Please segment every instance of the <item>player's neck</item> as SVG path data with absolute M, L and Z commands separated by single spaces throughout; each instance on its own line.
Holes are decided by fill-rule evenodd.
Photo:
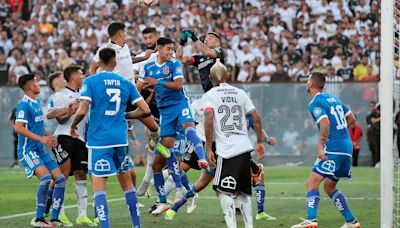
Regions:
M 320 90 L 311 90 L 310 93 L 312 100 L 317 94 L 323 92 Z
M 26 91 L 25 94 L 27 96 L 33 100 L 36 100 L 38 94 L 36 94 L 31 91 Z
M 111 39 L 111 42 L 118 45 L 122 47 L 125 45 L 125 42 L 123 42 L 117 39 Z
M 74 83 L 69 83 L 67 86 L 68 88 L 76 92 L 79 90 L 79 86 L 78 86 Z
M 160 65 L 164 64 L 164 63 L 168 61 L 163 59 L 158 56 L 156 59 L 156 63 Z

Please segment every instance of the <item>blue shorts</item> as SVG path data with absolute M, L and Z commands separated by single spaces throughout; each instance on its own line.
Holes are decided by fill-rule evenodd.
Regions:
M 333 179 L 331 180 L 337 181 L 342 178 L 352 179 L 351 178 L 352 161 L 352 157 L 349 153 L 349 155 L 339 154 L 325 154 L 328 158 L 327 162 L 318 158 L 315 162 L 312 171 L 326 178 Z
M 195 122 L 195 120 L 191 112 L 191 109 L 189 104 L 187 100 L 183 100 L 178 104 L 160 108 L 160 129 L 161 127 L 160 137 L 175 137 L 177 134 L 178 126 L 188 122 Z
M 52 158 L 50 154 L 43 150 L 26 150 L 24 154 L 20 153 L 18 155 L 19 160 L 23 166 L 24 167 L 27 178 L 31 178 L 34 174 L 34 171 L 38 168 L 42 166 L 44 166 L 49 170 L 47 171 L 51 171 L 59 167 L 55 160 Z
M 116 174 L 120 174 L 129 170 L 129 163 L 130 159 L 128 155 L 127 156 L 127 151 L 126 147 L 113 147 L 109 148 L 88 148 L 88 169 L 90 173 L 97 177 L 106 177 L 111 176 Z
M 129 169 L 133 169 L 134 167 L 134 163 L 131 157 L 132 156 L 127 155 L 129 160 Z

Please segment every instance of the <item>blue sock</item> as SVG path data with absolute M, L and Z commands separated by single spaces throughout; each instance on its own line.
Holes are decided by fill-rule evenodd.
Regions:
M 353 222 L 355 219 L 349 207 L 345 197 L 339 190 L 337 190 L 330 196 L 334 204 L 342 215 L 344 216 L 346 222 Z
M 53 195 L 52 208 L 51 219 L 58 219 L 61 209 L 63 205 L 65 190 L 67 181 L 64 175 L 60 175 L 55 181 L 55 185 Z
M 180 175 L 179 163 L 176 157 L 174 152 L 174 148 L 168 148 L 168 149 L 170 153 L 171 154 L 169 158 L 166 158 L 167 164 L 170 171 L 172 177 L 175 183 L 176 187 L 177 188 L 181 188 L 182 186 Z
M 138 200 L 135 189 L 132 189 L 125 191 L 125 197 L 127 206 L 130 213 L 131 218 L 133 225 L 133 227 L 138 228 L 140 228 L 140 216 L 138 206 Z
M 265 193 L 265 186 L 264 184 L 260 184 L 255 187 L 255 191 L 257 206 L 257 212 L 258 214 L 262 212 L 264 212 Z
M 318 190 L 312 189 L 311 191 L 307 192 L 307 208 L 308 220 L 312 221 L 316 221 L 317 217 L 317 212 L 318 206 L 320 199 L 320 194 Z
M 110 228 L 110 224 L 108 208 L 107 200 L 105 191 L 99 191 L 94 193 L 94 197 L 96 212 L 97 210 L 97 215 L 100 221 L 100 227 L 103 228 Z
M 154 173 L 154 183 L 156 190 L 158 194 L 160 203 L 166 203 L 166 198 L 164 188 L 164 179 L 162 173 L 163 172 L 158 172 L 160 173 Z
M 178 211 L 180 207 L 184 205 L 187 201 L 188 198 L 185 196 L 184 197 L 174 204 L 171 208 L 171 210 L 175 211 L 176 212 Z
M 185 128 L 185 135 L 188 140 L 193 144 L 195 151 L 200 161 L 205 159 L 205 153 L 201 139 L 198 136 L 194 127 L 193 127 L 190 126 Z
M 54 190 L 54 186 L 49 185 L 47 192 L 46 205 L 44 213 L 47 214 L 49 213 L 52 203 L 52 198 Z
M 51 181 L 51 176 L 50 174 L 46 174 L 41 177 L 39 185 L 37 192 L 37 196 L 36 213 L 36 218 L 43 218 L 44 216 L 45 209 L 46 205 L 47 192 Z
M 192 192 L 194 193 L 198 193 L 198 191 L 195 186 L 195 185 L 194 183 L 191 187 Z
M 189 181 L 187 176 L 185 172 L 186 171 L 181 171 L 180 176 L 182 184 L 185 188 L 187 191 L 191 191 L 191 189 L 189 185 Z

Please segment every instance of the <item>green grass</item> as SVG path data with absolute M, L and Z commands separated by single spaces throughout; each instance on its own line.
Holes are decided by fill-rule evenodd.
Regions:
M 306 217 L 305 198 L 305 184 L 311 168 L 299 167 L 294 168 L 272 167 L 266 167 L 266 180 L 267 196 L 265 204 L 266 211 L 271 215 L 277 217 L 278 221 L 254 221 L 254 227 L 289 227 L 294 224 L 300 222 L 299 217 Z M 37 179 L 26 180 L 22 169 L 20 170 L 0 169 L 0 222 L 0 227 L 29 227 L 30 220 L 35 215 L 27 215 L 16 218 L 5 219 L 1 217 L 16 214 L 34 211 L 37 183 Z M 379 169 L 367 168 L 354 168 L 353 173 L 353 181 L 341 181 L 337 187 L 349 198 L 350 207 L 355 215 L 359 220 L 363 227 L 380 227 L 379 207 L 380 203 L 379 196 L 380 189 Z M 153 217 L 147 213 L 147 208 L 152 205 L 155 200 L 154 190 L 151 198 L 139 198 L 140 202 L 147 207 L 141 209 L 141 219 L 142 227 L 185 227 L 202 228 L 225 227 L 224 221 L 219 202 L 214 196 L 213 190 L 209 186 L 200 196 L 199 204 L 195 212 L 190 215 L 186 215 L 186 205 L 181 209 L 173 221 L 165 221 L 163 216 Z M 116 178 L 112 176 L 109 180 L 107 192 L 108 199 L 121 199 L 109 203 L 111 222 L 112 227 L 131 227 L 130 219 Z M 345 222 L 342 217 L 329 199 L 321 192 L 322 197 L 318 212 L 319 226 L 325 228 L 338 228 Z M 74 180 L 72 178 L 67 187 L 65 205 L 72 205 L 76 204 Z M 65 209 L 67 214 L 73 221 L 77 213 L 76 208 Z M 199 176 L 199 172 L 191 171 L 189 176 L 192 183 Z M 144 168 L 137 168 L 138 180 L 142 179 Z M 243 227 L 241 216 L 238 216 L 238 227 Z M 255 217 L 256 207 L 255 200 L 253 197 L 253 214 Z M 92 207 L 88 206 L 89 217 L 93 217 Z M 88 196 L 91 203 L 92 196 Z M 91 192 L 91 186 L 89 186 L 89 192 Z

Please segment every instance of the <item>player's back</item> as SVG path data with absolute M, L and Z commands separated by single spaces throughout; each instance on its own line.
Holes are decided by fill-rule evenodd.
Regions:
M 324 118 L 328 117 L 330 124 L 330 131 L 328 139 L 326 143 L 326 152 L 339 152 L 352 153 L 352 145 L 350 137 L 348 130 L 346 118 L 351 112 L 349 108 L 338 98 L 334 96 L 327 93 L 318 93 L 310 103 L 309 109 L 313 116 L 319 127 L 319 121 Z
M 135 87 L 132 83 L 119 75 L 111 71 L 105 71 L 85 79 L 81 93 L 81 99 L 86 99 L 91 100 L 91 104 L 89 120 L 89 125 L 87 135 L 87 143 L 88 147 L 127 146 L 127 124 L 124 116 L 127 104 L 132 101 L 131 93 L 136 93 L 138 98 L 136 99 L 142 99 Z
M 248 134 L 245 115 L 256 109 L 244 91 L 225 83 L 221 83 L 219 87 L 214 87 L 205 94 L 202 99 L 204 105 L 204 109 L 213 108 L 214 116 L 215 139 L 216 139 L 217 154 L 225 158 L 229 158 L 254 149 L 248 137 Z

